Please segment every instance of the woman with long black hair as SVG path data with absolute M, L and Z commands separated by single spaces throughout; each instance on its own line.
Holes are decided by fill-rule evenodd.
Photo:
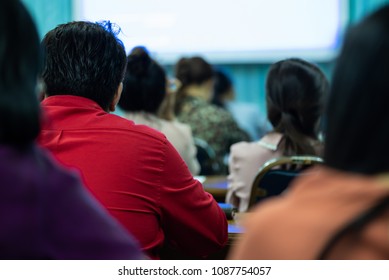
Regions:
M 377 11 L 349 30 L 335 68 L 326 115 L 326 130 L 324 160 L 325 165 L 317 167 L 307 174 L 296 180 L 283 197 L 271 199 L 259 205 L 255 212 L 245 221 L 246 233 L 230 257 L 239 259 L 389 259 L 389 236 L 388 232 L 389 218 L 389 134 L 387 130 L 389 119 L 388 107 L 389 99 L 389 6 L 385 6 Z
M 280 61 L 271 66 L 267 77 L 266 88 L 266 98 L 268 118 L 274 129 L 259 140 L 254 142 L 240 142 L 231 147 L 229 162 L 229 168 L 227 202 L 237 206 L 240 212 L 247 211 L 251 192 L 251 187 L 258 170 L 268 160 L 285 155 L 322 155 L 322 144 L 319 140 L 320 121 L 324 106 L 324 99 L 328 90 L 328 81 L 320 69 L 313 64 L 301 59 L 293 58 Z

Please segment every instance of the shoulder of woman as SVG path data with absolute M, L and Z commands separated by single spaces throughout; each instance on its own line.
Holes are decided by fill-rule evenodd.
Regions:
M 254 142 L 240 141 L 242 142 L 238 142 L 232 145 L 231 144 L 230 150 L 231 154 L 241 153 L 243 151 L 248 151 L 248 152 L 252 151 L 252 148 L 258 145 Z
M 268 133 L 264 136 L 258 141 L 256 143 L 261 146 L 267 149 L 272 151 L 276 151 L 278 148 L 278 146 L 283 136 L 281 133 L 275 132 L 272 132 Z

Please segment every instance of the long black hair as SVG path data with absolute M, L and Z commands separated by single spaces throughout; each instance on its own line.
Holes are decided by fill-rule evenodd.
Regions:
M 41 68 L 41 56 L 38 32 L 30 15 L 20 1 L 16 0 L 2 0 L 0 3 L 0 110 L 0 143 L 13 146 L 18 148 L 22 148 L 32 143 L 39 133 L 40 129 L 40 109 L 37 94 L 37 81 Z
M 318 67 L 302 59 L 292 58 L 277 62 L 271 66 L 267 77 L 266 86 L 266 95 L 268 118 L 276 131 L 284 135 L 280 143 L 285 155 L 304 154 L 316 154 L 315 150 L 311 143 L 312 139 L 318 139 L 319 120 L 323 113 L 324 103 L 324 99 L 327 93 L 329 86 L 326 77 Z

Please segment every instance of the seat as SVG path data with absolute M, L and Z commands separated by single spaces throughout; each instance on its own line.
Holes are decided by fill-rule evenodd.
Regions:
M 285 157 L 276 158 L 268 161 L 259 169 L 252 185 L 251 193 L 250 197 L 249 208 L 269 197 L 278 195 L 287 189 L 293 179 L 300 175 L 300 172 L 315 164 L 319 164 L 323 162 L 322 158 L 314 156 L 283 156 Z
M 197 159 L 200 165 L 200 171 L 199 175 L 206 175 L 204 176 L 220 174 L 221 168 L 216 158 L 216 155 L 214 151 L 210 145 L 205 141 L 199 138 L 194 137 L 194 143 L 197 149 Z

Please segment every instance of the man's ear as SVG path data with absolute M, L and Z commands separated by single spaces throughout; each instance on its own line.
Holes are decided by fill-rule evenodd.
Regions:
M 121 82 L 118 87 L 113 99 L 109 107 L 109 111 L 112 112 L 114 112 L 117 104 L 118 104 L 118 103 L 120 99 L 123 88 L 123 83 Z

